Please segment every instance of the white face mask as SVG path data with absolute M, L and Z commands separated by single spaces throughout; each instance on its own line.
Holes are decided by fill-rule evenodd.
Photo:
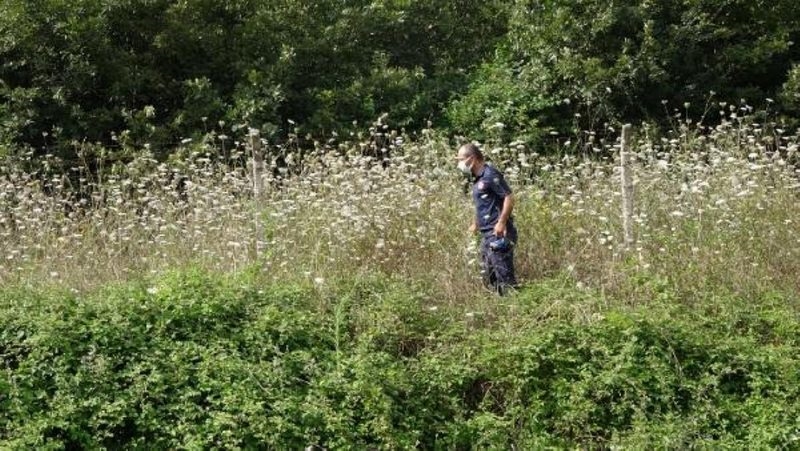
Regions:
M 465 175 L 472 175 L 472 172 L 471 165 L 467 165 L 466 160 L 460 160 L 458 163 L 458 169 Z

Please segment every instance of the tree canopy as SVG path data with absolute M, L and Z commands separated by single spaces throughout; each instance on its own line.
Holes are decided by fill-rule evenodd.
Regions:
M 797 74 L 800 7 L 796 1 L 712 0 L 638 0 L 630 2 L 587 0 L 446 1 L 442 0 L 121 0 L 5 0 L 0 7 L 0 146 L 69 147 L 81 142 L 144 144 L 166 151 L 180 139 L 218 129 L 222 132 L 246 126 L 257 127 L 276 140 L 294 128 L 319 136 L 351 129 L 384 114 L 394 126 L 416 129 L 430 121 L 446 130 L 479 138 L 534 139 L 551 129 L 594 128 L 608 121 L 657 119 L 664 116 L 663 101 L 700 108 L 712 93 L 724 99 L 746 98 L 753 103 L 775 98 L 786 111 L 797 111 Z

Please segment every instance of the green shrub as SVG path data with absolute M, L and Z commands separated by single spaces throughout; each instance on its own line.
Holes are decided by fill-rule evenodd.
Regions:
M 207 448 L 230 449 L 324 447 L 330 449 L 438 449 L 576 447 L 676 448 L 693 447 L 776 448 L 796 445 L 800 407 L 800 363 L 795 352 L 800 336 L 797 312 L 779 295 L 751 302 L 711 295 L 704 304 L 688 307 L 666 297 L 644 308 L 614 307 L 591 319 L 575 315 L 542 315 L 554 297 L 582 300 L 590 295 L 555 290 L 557 283 L 524 290 L 511 301 L 521 308 L 498 314 L 481 324 L 458 320 L 458 308 L 431 309 L 424 289 L 377 278 L 341 282 L 324 289 L 295 286 L 256 286 L 251 277 L 222 277 L 193 271 L 170 274 L 151 284 L 134 284 L 101 290 L 90 296 L 7 288 L 0 295 L 0 447 L 50 449 L 77 448 Z
M 800 110 L 800 65 L 794 64 L 788 74 L 787 80 L 783 87 L 781 94 L 783 100 L 788 110 L 795 112 Z

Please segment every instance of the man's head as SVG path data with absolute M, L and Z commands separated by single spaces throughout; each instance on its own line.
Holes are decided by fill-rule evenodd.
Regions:
M 476 170 L 481 168 L 484 162 L 484 157 L 478 146 L 472 143 L 468 143 L 461 146 L 458 151 L 456 158 L 458 162 L 458 166 L 461 171 L 468 175 L 470 174 L 474 175 Z

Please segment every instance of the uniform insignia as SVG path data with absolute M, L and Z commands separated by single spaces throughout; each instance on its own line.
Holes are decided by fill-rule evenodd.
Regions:
M 477 186 L 478 190 L 482 190 L 481 191 L 485 189 L 485 182 L 481 181 L 477 183 Z

